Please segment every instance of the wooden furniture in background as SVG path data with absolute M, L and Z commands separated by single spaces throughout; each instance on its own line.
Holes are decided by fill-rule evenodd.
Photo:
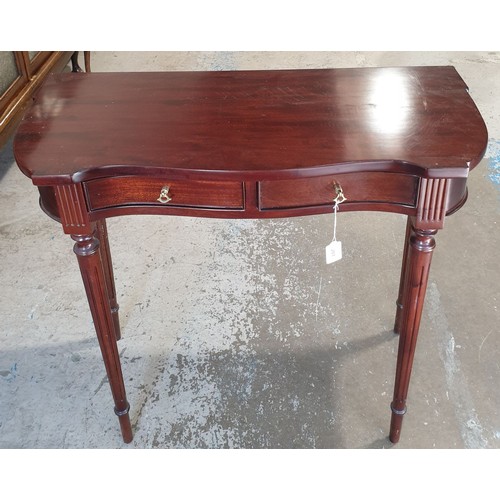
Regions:
M 48 51 L 18 51 L 16 52 L 0 52 L 0 148 L 6 143 L 14 131 L 20 120 L 25 109 L 34 93 L 40 86 L 49 74 L 61 72 L 71 59 L 72 65 L 72 71 L 81 71 L 78 65 L 78 52 Z M 85 65 L 86 71 L 90 71 L 90 53 L 85 51 Z
M 446 216 L 459 209 L 467 199 L 467 177 L 485 153 L 487 138 L 485 123 L 454 67 L 412 67 L 313 70 L 144 73 L 58 74 L 49 79 L 26 114 L 15 139 L 14 152 L 19 167 L 39 189 L 43 211 L 61 223 L 63 231 L 72 237 L 81 272 L 125 442 L 132 441 L 132 429 L 117 345 L 120 334 L 117 304 L 105 218 L 123 215 L 144 214 L 230 218 L 272 218 L 331 213 L 334 199 L 341 189 L 347 198 L 340 211 L 382 211 L 403 214 L 408 217 L 395 327 L 399 342 L 390 430 L 391 442 L 399 440 L 436 231 L 442 228 Z

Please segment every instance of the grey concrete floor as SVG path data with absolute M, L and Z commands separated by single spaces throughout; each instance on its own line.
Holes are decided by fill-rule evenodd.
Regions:
M 133 444 L 123 445 L 71 241 L 38 207 L 37 190 L 16 168 L 10 143 L 0 153 L 0 318 L 0 448 L 389 448 L 388 432 L 398 338 L 392 332 L 405 223 L 404 216 L 378 213 L 340 213 L 336 231 L 344 246 L 344 259 L 328 267 L 324 262 L 324 247 L 332 239 L 332 216 L 259 221 L 237 221 L 149 216 L 116 218 L 108 221 L 119 301 L 123 338 L 119 343 L 135 436 Z M 379 66 L 452 64 L 460 71 L 488 126 L 490 139 L 486 157 L 470 175 L 468 204 L 446 221 L 445 228 L 438 234 L 401 440 L 395 448 L 500 448 L 500 265 L 499 261 L 500 179 L 500 55 L 496 53 L 345 52 L 295 53 L 162 53 L 92 52 L 92 71 L 203 70 Z

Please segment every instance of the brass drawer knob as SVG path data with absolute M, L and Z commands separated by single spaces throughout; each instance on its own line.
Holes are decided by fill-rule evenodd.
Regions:
M 343 192 L 343 190 L 340 184 L 334 181 L 333 186 L 335 193 L 335 198 L 333 199 L 334 207 L 336 207 L 343 202 L 347 200 Z
M 159 198 L 156 200 L 163 204 L 165 204 L 171 201 L 172 199 L 169 195 L 170 186 L 163 186 L 161 190 Z

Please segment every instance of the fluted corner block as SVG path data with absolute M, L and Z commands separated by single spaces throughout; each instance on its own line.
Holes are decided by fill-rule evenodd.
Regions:
M 63 185 L 55 186 L 54 191 L 60 219 L 63 229 L 66 234 L 83 234 L 91 231 L 91 223 L 90 221 L 82 185 L 80 184 Z
M 417 212 L 414 222 L 414 226 L 420 229 L 442 229 L 443 227 L 447 208 L 450 183 L 448 179 L 430 179 L 422 178 L 417 205 Z

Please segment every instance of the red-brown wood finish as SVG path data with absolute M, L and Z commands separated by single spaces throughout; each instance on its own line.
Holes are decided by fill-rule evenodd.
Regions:
M 115 335 L 117 340 L 120 340 L 121 336 L 121 332 L 118 313 L 119 309 L 116 292 L 114 278 L 113 268 L 110 248 L 106 222 L 103 218 L 96 222 L 96 238 L 100 241 L 99 250 L 101 254 L 103 269 L 111 310 L 114 326 Z
M 417 339 L 433 250 L 435 246 L 434 236 L 438 230 L 424 230 L 416 229 L 413 225 L 413 221 L 409 221 L 412 226 L 405 251 L 406 254 L 402 296 L 402 318 L 398 328 L 400 334 L 394 392 L 394 396 L 391 405 L 392 414 L 390 430 L 390 439 L 394 444 L 399 441 L 403 417 L 406 412 L 406 402 Z
M 121 177 L 122 176 L 94 180 L 84 183 L 88 194 L 89 208 L 95 210 L 113 207 L 135 205 L 140 204 L 161 206 L 169 202 L 169 206 L 224 209 L 237 209 L 242 210 L 244 206 L 243 183 L 235 181 L 220 181 L 216 182 L 204 180 L 171 180 L 167 177 L 163 178 L 153 178 L 129 176 Z M 168 196 L 171 200 L 164 199 L 159 201 L 162 190 L 168 186 Z
M 396 311 L 396 315 L 394 327 L 394 333 L 399 334 L 401 329 L 402 314 L 403 308 L 404 289 L 406 274 L 407 265 L 408 247 L 412 229 L 410 216 L 407 220 L 404 244 L 403 249 L 403 255 L 401 267 L 400 283 L 397 301 L 396 302 L 397 307 Z
M 461 208 L 467 197 L 467 177 L 484 155 L 487 141 L 486 127 L 460 76 L 453 67 L 413 67 L 309 70 L 93 74 L 76 73 L 53 76 L 43 87 L 19 127 L 13 148 L 19 167 L 39 187 L 42 210 L 61 223 L 64 232 L 72 236 L 81 270 L 125 442 L 132 439 L 127 402 L 116 342 L 120 337 L 117 302 L 105 218 L 123 215 L 152 214 L 229 218 L 260 218 L 302 216 L 331 212 L 337 185 L 347 197 L 340 212 L 364 210 L 394 212 L 408 217 L 394 330 L 400 334 L 390 434 L 393 443 L 399 440 L 435 236 L 446 216 Z
M 340 185 L 345 193 L 350 193 L 346 202 L 353 203 L 361 203 L 366 202 L 376 204 L 388 203 L 396 206 L 401 205 L 415 208 L 416 204 L 419 181 L 419 176 L 381 172 L 361 172 L 311 178 L 293 179 L 288 179 L 280 181 L 264 181 L 259 184 L 259 209 L 264 210 L 298 208 L 313 206 L 327 206 L 331 211 L 334 188 L 335 183 Z
M 38 185 L 79 182 L 110 175 L 168 174 L 172 178 L 209 178 L 264 179 L 303 176 L 306 167 L 309 176 L 339 173 L 339 164 L 380 160 L 396 161 L 406 173 L 420 173 L 426 177 L 463 176 L 478 163 L 486 146 L 486 132 L 484 123 L 462 80 L 453 67 L 411 67 L 407 68 L 378 68 L 260 71 L 140 73 L 76 73 L 55 75 L 46 82 L 20 128 L 16 143 L 16 154 L 20 167 Z
M 129 404 L 127 400 L 117 345 L 117 336 L 112 316 L 107 285 L 102 262 L 101 254 L 99 250 L 100 244 L 93 230 L 92 234 L 77 235 L 79 234 L 70 235 L 75 242 L 74 251 L 77 257 L 92 316 L 115 404 L 115 413 L 119 418 L 123 439 L 127 443 L 132 441 L 132 432 L 129 414 Z

